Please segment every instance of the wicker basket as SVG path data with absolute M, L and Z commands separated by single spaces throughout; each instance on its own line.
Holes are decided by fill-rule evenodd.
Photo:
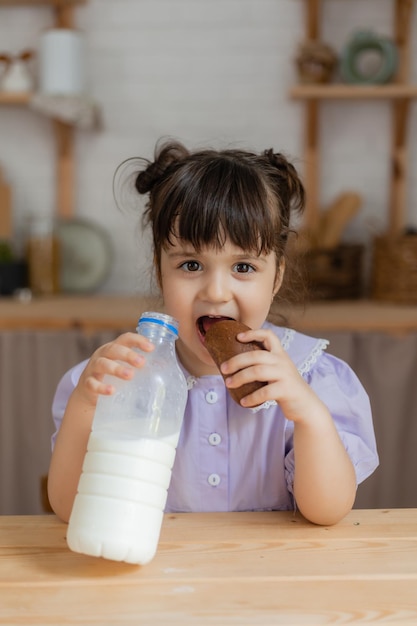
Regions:
M 357 299 L 363 295 L 363 258 L 364 246 L 357 244 L 344 244 L 335 248 L 308 251 L 302 259 L 302 270 L 307 283 L 308 295 L 311 300 L 322 299 L 334 300 L 339 299 Z
M 371 296 L 375 299 L 403 303 L 417 303 L 417 235 L 404 235 L 396 238 L 379 237 L 374 240 L 371 279 Z

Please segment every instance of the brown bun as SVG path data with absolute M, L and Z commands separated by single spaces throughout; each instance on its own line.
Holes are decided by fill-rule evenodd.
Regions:
M 236 337 L 238 333 L 252 330 L 244 324 L 233 320 L 223 320 L 213 324 L 207 331 L 205 335 L 205 346 L 219 369 L 221 364 L 235 355 L 245 352 L 265 349 L 260 342 L 241 343 Z M 245 384 L 238 388 L 228 390 L 233 399 L 239 404 L 241 399 L 246 396 L 267 384 L 266 382 L 253 381 Z

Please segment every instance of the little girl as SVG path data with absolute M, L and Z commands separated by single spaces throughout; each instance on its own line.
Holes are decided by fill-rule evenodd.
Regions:
M 266 321 L 272 301 L 281 287 L 286 267 L 286 249 L 292 211 L 303 209 L 304 189 L 294 168 L 282 155 L 269 150 L 259 154 L 237 150 L 191 152 L 178 142 L 171 142 L 156 149 L 154 162 L 144 161 L 134 183 L 138 194 L 149 194 L 145 217 L 152 228 L 156 274 L 164 302 L 164 311 L 179 320 L 177 356 L 188 382 L 189 394 L 166 506 L 167 512 L 269 510 L 291 510 L 296 506 L 307 519 L 318 524 L 331 525 L 344 517 L 353 505 L 357 485 L 376 469 L 378 461 L 369 400 L 359 381 L 347 364 L 325 352 L 328 341 L 312 338 Z M 59 383 L 53 405 L 53 415 L 57 429 L 49 474 L 49 499 L 54 510 L 63 520 L 69 520 L 98 396 L 114 393 L 114 388 L 102 381 L 106 374 L 129 380 L 145 360 L 134 348 L 149 353 L 153 346 L 143 337 L 132 331 L 97 349 L 89 359 L 70 370 Z M 238 335 L 239 342 L 261 341 L 266 349 L 247 352 L 234 357 L 220 365 L 226 383 L 203 344 L 206 329 L 220 319 L 235 319 L 254 329 Z M 227 390 L 255 380 L 268 383 L 236 404 Z

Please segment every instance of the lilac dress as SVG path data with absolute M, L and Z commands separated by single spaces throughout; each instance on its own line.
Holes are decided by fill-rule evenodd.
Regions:
M 278 404 L 268 403 L 256 411 L 241 407 L 232 400 L 220 375 L 193 377 L 183 368 L 188 383 L 189 393 L 166 506 L 166 512 L 293 510 L 295 504 L 293 494 L 294 461 L 293 438 L 293 423 L 286 420 Z M 279 337 L 283 346 L 304 378 L 329 409 L 340 437 L 354 466 L 358 485 L 378 467 L 378 457 L 368 396 L 355 374 L 345 362 L 325 352 L 328 342 L 265 322 L 264 327 L 269 328 Z M 87 361 L 84 361 L 67 372 L 58 385 L 53 404 L 53 417 L 57 429 L 52 438 L 53 445 L 71 392 L 74 388 Z

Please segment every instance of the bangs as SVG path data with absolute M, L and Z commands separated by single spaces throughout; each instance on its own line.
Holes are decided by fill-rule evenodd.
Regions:
M 272 203 L 262 178 L 249 167 L 224 156 L 210 164 L 202 163 L 197 167 L 195 161 L 191 171 L 180 171 L 178 178 L 163 195 L 164 210 L 159 213 L 159 220 L 154 225 L 162 246 L 173 243 L 173 236 L 189 243 L 197 250 L 211 245 L 220 250 L 227 238 L 235 245 L 245 250 L 251 250 L 258 254 L 267 254 L 276 248 L 276 237 L 282 228 L 277 212 L 273 210 Z

